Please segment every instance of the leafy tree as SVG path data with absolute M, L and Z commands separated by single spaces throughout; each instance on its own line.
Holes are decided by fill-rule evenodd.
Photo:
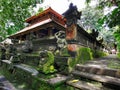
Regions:
M 120 53 L 120 26 L 117 26 L 113 29 L 115 29 L 114 34 L 114 36 L 116 40 L 117 48 Z
M 100 31 L 100 29 L 101 29 L 99 25 L 98 20 L 103 17 L 103 11 L 102 10 L 98 10 L 94 7 L 92 7 L 88 5 L 87 7 L 82 10 L 82 14 L 81 21 L 83 25 L 83 27 L 87 30 L 91 29 L 89 30 L 95 29 Z
M 120 0 L 98 0 L 97 8 L 98 6 L 98 8 L 103 10 L 105 7 L 110 8 L 114 7 L 114 9 L 106 15 L 105 14 L 103 18 L 99 20 L 99 24 L 103 25 L 103 24 L 109 27 L 110 28 L 114 29 L 114 33 L 113 34 L 116 40 L 118 49 L 120 52 L 120 32 L 119 34 L 120 30 Z M 94 0 L 86 0 L 87 3 L 89 3 Z M 119 28 L 114 28 L 114 27 L 118 27 Z
M 107 7 L 108 8 L 114 8 L 112 7 L 116 8 L 111 12 L 110 11 L 107 15 L 103 15 L 105 16 L 98 22 L 101 24 L 105 24 L 111 28 L 115 26 L 120 24 L 120 17 L 119 19 L 120 15 L 120 11 L 119 13 L 120 9 L 120 1 L 118 0 L 98 0 L 96 6 L 98 9 L 103 10 Z M 96 0 L 86 0 L 87 3 L 91 3 L 89 2 L 94 1 Z
M 29 8 L 31 7 L 35 7 L 36 3 L 40 3 L 44 1 L 42 0 L 0 0 L 0 35 L 2 38 L 3 39 L 8 35 L 12 34 L 21 29 L 25 26 L 24 23 L 25 19 L 29 17 L 30 15 Z

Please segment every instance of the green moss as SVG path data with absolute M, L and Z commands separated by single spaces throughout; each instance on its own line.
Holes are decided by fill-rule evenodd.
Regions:
M 52 73 L 56 71 L 53 65 L 54 65 L 54 56 L 52 52 L 49 51 L 47 51 L 47 57 L 45 57 L 45 63 L 42 64 L 42 60 L 39 66 L 38 70 L 40 70 L 46 74 L 48 74 L 48 73 Z M 42 65 L 41 64 L 42 64 Z
M 83 48 L 79 48 L 77 58 L 77 62 L 80 63 L 84 64 L 86 62 L 93 59 L 93 56 L 90 48 L 82 47 Z
M 74 58 L 69 58 L 69 60 L 68 61 L 70 62 L 68 62 L 70 71 L 73 69 L 76 64 L 83 64 L 90 60 L 94 59 L 93 58 L 92 52 L 90 48 L 82 47 L 78 49 L 77 52 L 77 56 Z
M 61 56 L 70 56 L 68 53 L 68 49 L 66 48 L 65 48 L 61 50 Z
M 120 62 L 114 62 L 114 60 L 110 60 L 108 64 L 108 67 L 114 69 L 120 69 Z
M 103 57 L 108 55 L 108 54 L 102 51 L 96 50 L 92 50 L 93 54 L 94 59 L 95 58 L 98 58 Z
M 117 52 L 117 57 L 120 58 L 120 51 L 118 54 Z

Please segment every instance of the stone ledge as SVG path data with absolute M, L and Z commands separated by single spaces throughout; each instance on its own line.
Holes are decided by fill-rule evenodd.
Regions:
M 24 64 L 20 64 L 18 65 L 14 65 L 14 67 L 21 69 L 30 73 L 32 74 L 30 75 L 35 75 L 35 76 L 39 74 L 39 72 L 35 69 L 28 65 Z
M 113 77 L 120 78 L 120 71 L 116 69 L 104 68 L 95 66 L 91 66 L 85 65 L 87 66 L 83 65 L 76 65 L 75 70 L 77 70 L 83 72 L 94 74 L 100 75 L 104 75 Z
M 48 80 L 48 83 L 53 86 L 57 86 L 56 85 L 65 83 L 69 78 L 70 80 L 70 76 L 59 75 L 56 77 L 52 78 Z
M 82 81 L 76 80 L 74 83 L 74 80 L 70 80 L 66 82 L 66 84 L 81 90 L 101 90 L 101 89 L 97 87 L 92 84 Z
M 108 76 L 98 75 L 87 73 L 85 72 L 81 72 L 76 70 L 71 73 L 75 76 L 77 76 L 89 79 L 97 81 L 103 83 L 105 83 L 118 86 L 120 87 L 120 79 L 118 78 Z
M 2 60 L 3 63 L 9 64 L 13 63 L 9 60 Z
M 0 90 L 18 90 L 7 80 L 6 79 L 4 76 L 0 76 L 0 83 L 3 85 L 0 85 Z

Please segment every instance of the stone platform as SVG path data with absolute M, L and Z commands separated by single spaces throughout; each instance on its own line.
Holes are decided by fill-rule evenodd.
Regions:
M 0 76 L 0 90 L 16 90 L 14 86 L 3 76 Z

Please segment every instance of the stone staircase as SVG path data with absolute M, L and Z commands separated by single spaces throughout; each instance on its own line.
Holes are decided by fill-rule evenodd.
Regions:
M 72 71 L 73 79 L 70 80 L 66 82 L 68 86 L 69 84 L 72 87 L 82 90 L 120 90 L 120 71 L 115 69 L 111 69 L 106 67 L 107 68 L 103 67 L 105 68 L 101 67 L 98 66 L 100 65 L 82 65 L 78 64 L 74 67 L 76 68 Z M 97 85 L 93 84 L 96 83 L 95 82 L 99 84 Z M 95 83 L 90 83 L 93 81 Z M 88 82 L 89 81 L 91 82 Z M 108 87 L 110 88 L 107 88 Z
M 0 90 L 18 90 L 3 76 L 0 76 Z

